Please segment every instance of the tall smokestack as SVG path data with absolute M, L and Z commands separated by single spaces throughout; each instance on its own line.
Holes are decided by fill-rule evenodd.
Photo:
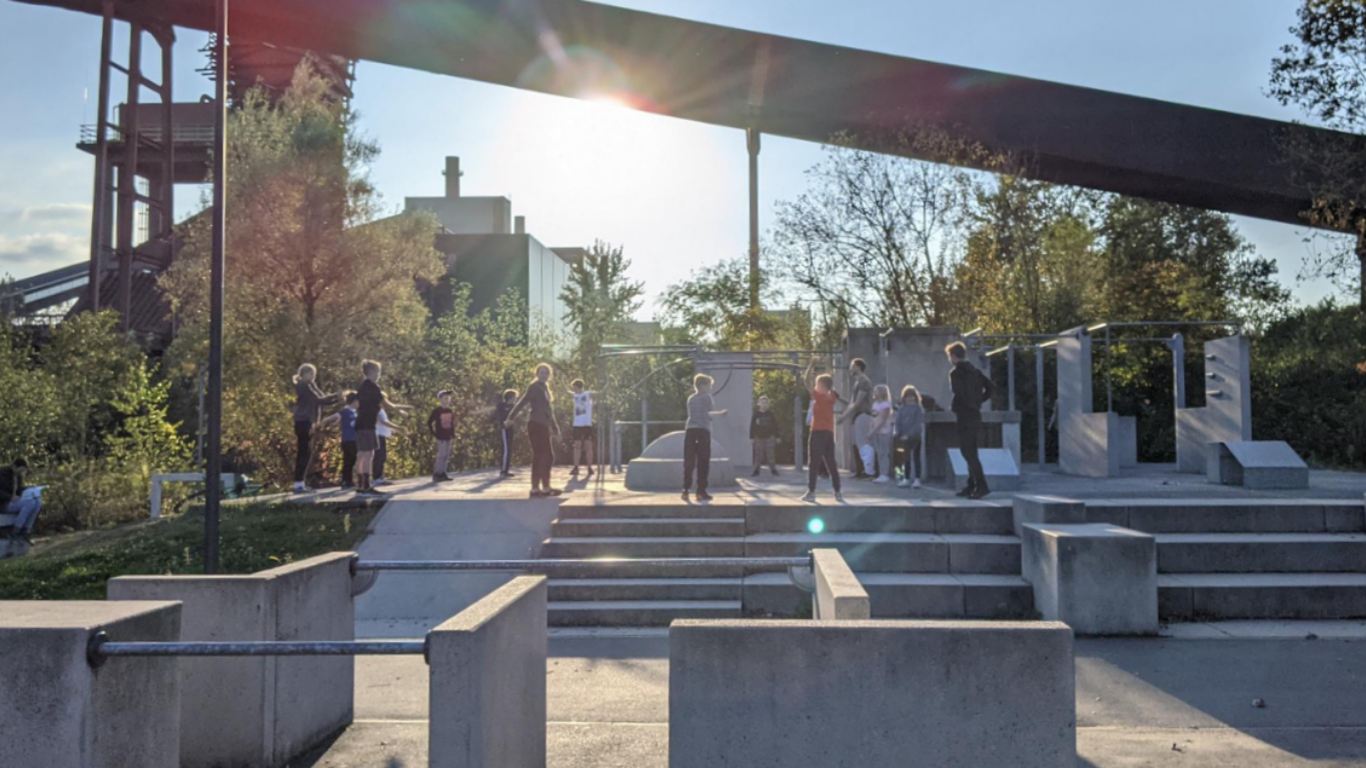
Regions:
M 448 156 L 446 159 L 446 167 L 444 172 L 445 178 L 445 196 L 448 198 L 460 198 L 460 179 L 461 175 L 460 166 L 460 161 L 458 157 Z
M 526 233 L 526 216 L 516 216 L 514 219 L 514 233 L 521 235 Z

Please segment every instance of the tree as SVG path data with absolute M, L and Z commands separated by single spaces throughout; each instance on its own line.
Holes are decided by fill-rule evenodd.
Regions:
M 603 343 L 615 325 L 632 319 L 641 306 L 643 283 L 626 278 L 631 262 L 624 257 L 622 248 L 599 240 L 594 243 L 580 262 L 572 265 L 561 298 L 566 307 L 570 325 L 576 334 L 575 362 L 581 372 L 594 371 L 594 363 Z
M 352 116 L 331 98 L 326 83 L 302 65 L 291 86 L 277 101 L 254 89 L 230 115 L 229 176 L 226 181 L 227 229 L 227 289 L 224 322 L 224 446 L 246 465 L 259 465 L 268 477 L 284 476 L 293 439 L 287 409 L 292 397 L 288 376 L 303 362 L 318 364 L 324 388 L 359 381 L 359 362 L 366 357 L 394 359 L 406 345 L 421 344 L 428 315 L 415 281 L 434 282 L 445 270 L 432 242 L 436 224 L 427 215 L 411 214 L 380 218 L 380 201 L 363 170 L 377 155 L 378 147 L 358 136 Z M 184 245 L 175 264 L 161 282 L 181 327 L 168 355 L 176 374 L 192 379 L 207 356 L 209 217 L 199 215 L 183 226 Z
M 794 307 L 784 311 L 754 310 L 750 307 L 749 265 L 747 259 L 735 258 L 695 270 L 688 280 L 669 286 L 661 297 L 659 319 L 671 341 L 682 343 L 698 343 L 720 350 L 752 350 L 778 345 L 804 349 L 810 342 L 809 318 L 805 311 Z M 760 269 L 760 289 L 761 305 L 776 306 L 781 297 L 772 287 L 769 268 Z
M 978 148 L 933 130 L 900 133 L 888 140 L 903 154 L 940 159 L 944 164 L 918 161 L 853 149 L 847 137 L 838 137 L 826 147 L 824 160 L 807 172 L 809 190 L 791 202 L 779 203 L 774 260 L 800 291 L 829 306 L 840 326 L 898 327 L 945 324 L 954 313 L 956 268 L 963 256 L 965 217 L 974 189 L 974 173 L 952 164 L 993 167 L 994 163 Z
M 1312 195 L 1312 208 L 1304 214 L 1311 224 L 1355 235 L 1355 248 L 1350 240 L 1334 238 L 1309 267 L 1308 274 L 1332 278 L 1339 286 L 1358 289 L 1360 309 L 1366 310 L 1366 140 L 1359 135 L 1366 134 L 1366 0 L 1304 0 L 1298 12 L 1298 24 L 1290 29 L 1297 42 L 1282 47 L 1281 56 L 1273 60 L 1270 95 L 1284 105 L 1297 105 L 1315 122 L 1356 136 L 1329 134 L 1300 137 L 1285 141 L 1285 149 L 1300 181 Z

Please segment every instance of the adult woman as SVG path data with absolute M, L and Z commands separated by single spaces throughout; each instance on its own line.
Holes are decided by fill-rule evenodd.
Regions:
M 308 490 L 305 481 L 311 458 L 311 440 L 315 427 L 320 420 L 322 407 L 340 402 L 342 393 L 324 394 L 315 383 L 317 370 L 314 365 L 306 363 L 299 367 L 293 378 L 296 396 L 293 412 L 297 445 L 293 490 L 298 493 Z
M 561 495 L 561 491 L 552 487 L 550 479 L 553 460 L 552 431 L 555 440 L 560 438 L 560 429 L 553 413 L 551 390 L 549 384 L 554 372 L 550 365 L 542 363 L 535 370 L 535 378 L 507 417 L 510 422 L 524 407 L 529 410 L 527 430 L 532 453 L 531 481 L 532 485 L 530 496 L 537 497 Z

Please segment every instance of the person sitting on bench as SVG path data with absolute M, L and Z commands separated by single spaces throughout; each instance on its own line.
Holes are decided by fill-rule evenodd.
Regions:
M 28 469 L 28 462 L 23 457 L 15 459 L 10 466 L 0 467 L 0 508 L 9 514 L 18 515 L 10 534 L 11 538 L 20 538 L 28 542 L 35 519 L 41 509 L 41 499 L 37 493 L 25 493 L 24 477 Z

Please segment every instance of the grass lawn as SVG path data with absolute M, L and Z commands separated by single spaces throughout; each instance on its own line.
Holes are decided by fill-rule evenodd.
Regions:
M 203 511 L 195 510 L 179 516 L 109 528 L 40 538 L 27 556 L 0 561 L 0 600 L 31 600 L 104 599 L 106 579 L 120 575 L 203 574 Z M 377 510 L 360 508 L 339 509 L 335 506 L 260 502 L 222 506 L 220 557 L 221 573 L 251 573 L 328 552 L 351 550 L 364 535 Z

